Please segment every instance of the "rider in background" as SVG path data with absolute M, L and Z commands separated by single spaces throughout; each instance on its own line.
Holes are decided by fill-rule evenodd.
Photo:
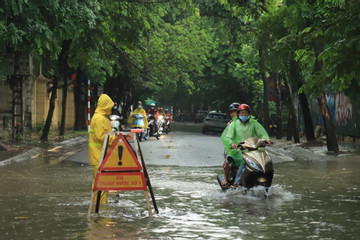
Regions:
M 150 108 L 147 112 L 147 114 L 151 114 L 154 115 L 155 120 L 157 120 L 157 118 L 159 114 L 159 113 L 155 107 L 157 106 L 153 103 L 151 103 L 150 106 Z
M 227 126 L 224 130 L 222 134 L 222 135 L 226 135 L 226 133 L 228 129 L 228 127 L 232 122 L 237 120 L 237 109 L 240 105 L 240 104 L 236 102 L 232 102 L 234 103 L 230 104 L 228 112 L 230 116 L 230 120 L 227 124 Z M 231 159 L 231 156 L 228 155 L 226 150 L 225 149 L 224 156 L 224 161 L 223 165 L 224 173 L 224 177 L 222 183 L 223 187 L 227 185 L 227 176 L 231 168 L 230 165 L 228 157 L 229 158 Z
M 168 109 L 165 108 L 165 117 L 168 117 L 169 119 L 169 128 L 171 128 L 172 119 L 172 115 L 169 113 Z
M 118 104 L 115 102 L 114 101 L 114 105 L 111 111 L 111 115 L 116 115 L 121 116 L 121 113 L 120 113 Z
M 145 128 L 145 130 L 148 126 L 148 124 L 147 115 L 145 109 L 142 108 L 142 103 L 143 102 L 139 101 L 137 103 L 137 108 L 133 111 L 128 119 L 128 122 L 132 128 L 138 127 Z M 144 118 L 143 117 L 144 122 L 144 126 L 132 126 L 133 118 L 134 114 L 135 115 L 138 114 L 139 114 L 143 116 Z
M 237 147 L 240 142 L 242 142 L 251 137 L 256 137 L 260 139 L 268 140 L 267 143 L 270 144 L 271 142 L 269 138 L 268 134 L 264 128 L 255 118 L 255 117 L 250 115 L 250 107 L 246 104 L 241 104 L 237 109 L 237 113 L 238 119 L 229 124 L 227 131 L 224 131 L 222 135 L 221 134 L 221 139 L 229 156 L 231 156 L 235 163 L 235 167 L 239 167 L 237 175 L 235 179 L 234 188 L 241 184 L 240 182 L 241 176 L 245 169 L 245 164 L 242 155 L 242 151 Z
M 159 113 L 155 107 L 156 107 L 155 103 L 151 103 L 150 105 L 150 109 L 147 111 L 147 115 L 152 114 L 154 117 L 155 121 L 156 121 L 159 115 Z M 158 132 L 158 128 L 157 124 L 154 124 L 154 133 L 157 133 Z
M 158 111 L 158 112 L 159 115 L 163 115 L 165 118 L 165 115 L 163 107 L 160 107 Z

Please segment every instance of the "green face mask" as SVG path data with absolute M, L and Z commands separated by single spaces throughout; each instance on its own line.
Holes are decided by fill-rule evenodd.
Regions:
M 142 106 L 143 105 L 138 105 L 138 108 L 141 108 Z

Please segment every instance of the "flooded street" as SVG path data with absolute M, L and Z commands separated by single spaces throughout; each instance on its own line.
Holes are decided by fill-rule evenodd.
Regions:
M 120 201 L 115 203 L 115 194 L 110 194 L 110 203 L 106 206 L 100 206 L 100 211 L 98 215 L 92 211 L 91 216 L 87 216 L 91 193 L 92 169 L 89 165 L 68 160 L 58 161 L 52 156 L 46 155 L 31 160 L 0 167 L 0 204 L 1 212 L 0 223 L 1 239 L 159 239 L 335 239 L 357 239 L 360 231 L 360 154 L 351 154 L 338 157 L 324 157 L 323 160 L 276 163 L 273 185 L 270 189 L 270 199 L 264 199 L 263 189 L 257 188 L 247 193 L 240 189 L 222 193 L 215 177 L 222 172 L 222 161 L 220 152 L 217 166 L 204 166 L 200 159 L 201 164 L 165 164 L 149 161 L 147 167 L 160 213 L 149 218 L 143 191 L 125 191 L 120 193 Z M 142 145 L 145 156 L 148 148 L 144 145 L 152 143 L 145 141 Z M 217 137 L 208 136 L 211 142 Z M 175 149 L 176 142 L 175 137 L 172 141 Z M 159 140 L 151 144 L 161 144 Z M 214 154 L 210 148 L 208 155 Z

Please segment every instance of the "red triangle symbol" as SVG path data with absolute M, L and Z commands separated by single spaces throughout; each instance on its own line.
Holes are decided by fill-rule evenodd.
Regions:
M 143 170 L 135 154 L 135 152 L 125 137 L 121 134 L 119 134 L 113 144 L 108 151 L 106 155 L 99 168 L 100 171 L 138 171 Z

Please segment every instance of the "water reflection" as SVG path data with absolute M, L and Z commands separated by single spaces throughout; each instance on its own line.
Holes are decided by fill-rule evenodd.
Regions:
M 87 232 L 83 235 L 84 239 L 90 239 L 88 240 L 99 239 L 121 239 L 135 239 L 133 238 L 140 239 L 149 239 L 150 237 L 141 227 L 131 224 L 125 222 L 117 221 L 116 217 L 110 217 L 99 216 L 93 217 L 88 221 L 88 227 Z

